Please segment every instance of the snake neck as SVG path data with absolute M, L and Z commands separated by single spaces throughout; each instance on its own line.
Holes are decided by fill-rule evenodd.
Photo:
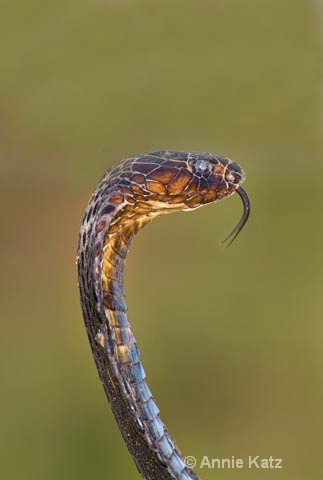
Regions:
M 97 195 L 89 203 L 81 231 L 79 253 L 79 271 L 81 299 L 84 317 L 93 353 L 101 380 L 124 439 L 141 475 L 148 480 L 160 479 L 197 480 L 197 475 L 186 466 L 180 453 L 160 417 L 158 408 L 147 385 L 145 372 L 140 359 L 140 352 L 128 319 L 123 283 L 123 274 L 126 257 L 134 235 L 155 217 L 162 213 L 140 209 L 124 201 L 118 201 L 125 198 L 116 193 L 113 203 L 100 202 L 99 207 Z M 93 220 L 94 211 L 99 212 Z

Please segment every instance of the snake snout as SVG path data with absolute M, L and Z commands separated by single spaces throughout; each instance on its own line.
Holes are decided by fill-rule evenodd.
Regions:
M 232 184 L 237 188 L 243 183 L 246 177 L 245 173 L 238 163 L 232 162 L 228 164 L 225 175 L 225 178 L 228 183 Z

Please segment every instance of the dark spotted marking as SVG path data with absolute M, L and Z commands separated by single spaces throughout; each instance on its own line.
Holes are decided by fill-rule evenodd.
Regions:
M 110 204 L 106 206 L 101 210 L 100 214 L 103 215 L 109 214 L 111 213 L 115 210 L 115 206 Z

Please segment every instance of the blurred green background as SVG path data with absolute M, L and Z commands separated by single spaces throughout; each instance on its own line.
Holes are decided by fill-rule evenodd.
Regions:
M 116 427 L 94 367 L 80 311 L 75 268 L 75 256 L 79 224 L 89 197 L 106 168 L 132 153 L 161 149 L 200 150 L 229 156 L 241 164 L 247 172 L 246 188 L 252 201 L 252 217 L 238 240 L 227 250 L 218 245 L 241 216 L 239 197 L 187 214 L 172 214 L 150 224 L 134 242 L 125 273 L 129 313 L 141 350 L 148 379 L 167 425 L 185 455 L 215 458 L 256 456 L 283 458 L 283 470 L 197 470 L 203 479 L 318 479 L 323 477 L 322 445 L 323 355 L 323 222 L 322 217 L 323 127 L 323 2 L 300 0 L 163 0 L 58 0 L 54 2 L 2 0 L 0 8 L 0 71 L 1 265 L 1 341 L 0 479 L 52 480 L 110 478 L 136 480 L 139 476 Z

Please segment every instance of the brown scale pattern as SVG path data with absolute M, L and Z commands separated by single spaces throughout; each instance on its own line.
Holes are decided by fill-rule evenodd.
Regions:
M 232 195 L 244 179 L 244 173 L 238 165 L 225 158 L 210 154 L 195 152 L 172 152 L 164 151 L 130 157 L 106 173 L 91 198 L 84 215 L 79 238 L 78 257 L 79 287 L 84 318 L 94 358 L 105 390 L 121 432 L 140 473 L 147 480 L 164 479 L 195 480 L 199 477 L 184 464 L 182 456 L 159 417 L 159 411 L 146 382 L 139 351 L 126 314 L 127 309 L 124 298 L 123 277 L 124 264 L 133 236 L 155 217 L 176 211 L 193 209 Z

